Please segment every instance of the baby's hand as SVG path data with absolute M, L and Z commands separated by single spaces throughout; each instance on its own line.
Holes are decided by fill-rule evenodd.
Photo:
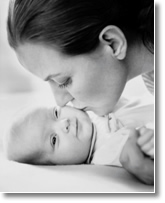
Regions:
M 130 129 L 130 135 L 127 141 L 124 146 L 120 156 L 120 161 L 123 167 L 124 168 L 129 172 L 136 176 L 138 179 L 147 184 L 153 185 L 154 183 L 154 160 L 153 160 L 147 156 L 145 156 L 145 155 L 137 144 L 137 141 L 139 137 L 139 133 L 138 131 L 134 129 Z
M 151 129 L 149 129 L 145 127 L 140 127 L 142 128 L 138 129 L 139 133 L 139 136 L 137 140 L 137 144 L 138 144 L 140 148 L 143 152 L 144 153 L 152 158 L 154 158 L 154 131 Z

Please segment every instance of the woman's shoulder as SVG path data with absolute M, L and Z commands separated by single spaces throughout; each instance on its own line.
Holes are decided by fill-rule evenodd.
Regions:
M 121 121 L 124 126 L 135 127 L 141 126 L 144 125 L 149 122 L 153 122 L 154 116 L 154 100 L 152 95 L 148 94 L 137 98 L 136 97 L 126 101 L 127 100 L 124 100 L 125 102 L 120 101 L 120 105 L 121 104 L 118 109 L 114 112 L 116 117 Z
M 154 70 L 151 71 L 143 74 L 142 73 L 142 77 L 147 88 L 151 94 L 154 94 Z

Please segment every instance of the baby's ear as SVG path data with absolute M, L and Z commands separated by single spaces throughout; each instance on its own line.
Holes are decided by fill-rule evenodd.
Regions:
M 121 29 L 116 26 L 112 25 L 108 26 L 106 26 L 101 32 L 99 36 L 99 39 L 102 44 L 109 46 L 109 47 L 111 50 L 111 55 L 117 59 L 119 60 L 123 60 L 125 58 L 127 49 L 127 41 L 124 34 Z

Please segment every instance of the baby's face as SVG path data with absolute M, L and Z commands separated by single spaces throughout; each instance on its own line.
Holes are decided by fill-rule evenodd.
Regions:
M 43 155 L 41 162 L 49 162 L 53 164 L 76 164 L 83 163 L 87 158 L 89 153 L 92 137 L 92 124 L 87 114 L 82 111 L 76 109 L 71 107 L 65 107 L 57 109 L 43 109 L 39 112 L 37 112 L 35 116 L 32 117 L 32 121 L 34 128 L 29 129 L 34 137 L 31 137 L 30 142 L 31 147 L 34 146 L 35 150 L 38 145 Z

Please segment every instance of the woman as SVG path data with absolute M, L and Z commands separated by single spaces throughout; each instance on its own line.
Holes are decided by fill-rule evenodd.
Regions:
M 153 86 L 151 79 L 153 75 L 154 65 L 154 57 L 153 53 L 154 47 L 154 1 L 150 0 L 138 0 L 134 1 L 130 0 L 39 0 L 14 0 L 10 4 L 8 19 L 8 39 L 11 47 L 16 51 L 18 59 L 23 66 L 31 72 L 42 79 L 49 82 L 58 105 L 63 106 L 70 102 L 72 102 L 76 108 L 87 110 L 91 110 L 100 116 L 108 114 L 113 110 L 121 95 L 127 81 L 139 75 L 145 74 L 144 78 L 151 90 L 153 90 Z M 121 161 L 124 167 L 129 171 L 142 179 L 148 175 L 153 181 L 153 167 L 149 174 L 147 169 L 141 167 L 139 171 L 140 162 L 145 157 L 139 149 L 137 152 L 133 149 L 138 159 L 132 158 L 132 153 L 126 151 L 126 155 Z M 127 160 L 139 161 L 135 170 Z
M 97 115 L 104 115 L 111 112 L 119 99 L 122 92 L 127 81 L 138 75 L 151 72 L 154 68 L 154 57 L 153 53 L 154 33 L 154 1 L 150 0 L 140 1 L 124 0 L 71 0 L 73 1 L 61 0 L 27 0 L 21 1 L 17 0 L 10 3 L 8 22 L 8 37 L 10 45 L 15 49 L 19 60 L 26 69 L 43 79 L 49 82 L 55 97 L 56 101 L 59 106 L 65 106 L 70 100 L 77 108 L 94 111 Z

